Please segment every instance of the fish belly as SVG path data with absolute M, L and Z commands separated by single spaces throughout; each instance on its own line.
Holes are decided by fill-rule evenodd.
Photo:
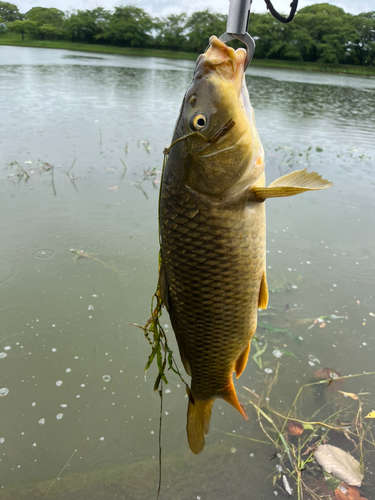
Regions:
M 206 197 L 188 188 L 166 169 L 164 175 L 160 203 L 160 222 L 162 249 L 162 262 L 168 287 L 169 313 L 178 343 L 182 360 L 187 371 L 192 376 L 191 391 L 194 398 L 200 400 L 224 396 L 227 386 L 231 383 L 236 361 L 246 350 L 256 329 L 258 301 L 260 286 L 265 267 L 265 217 L 264 204 L 246 202 L 246 195 L 240 195 L 234 199 L 221 201 Z

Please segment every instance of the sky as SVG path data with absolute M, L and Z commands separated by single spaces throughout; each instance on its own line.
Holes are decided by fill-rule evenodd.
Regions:
M 164 16 L 172 13 L 191 12 L 208 9 L 214 12 L 227 14 L 229 6 L 229 0 L 73 0 L 7 0 L 15 4 L 23 14 L 33 7 L 37 6 L 44 7 L 54 7 L 63 11 L 67 11 L 92 9 L 98 6 L 101 6 L 109 10 L 113 10 L 115 6 L 131 4 L 142 8 L 150 14 L 154 16 Z M 364 12 L 375 11 L 375 0 L 329 0 L 328 3 L 342 8 L 347 12 L 354 14 Z M 289 12 L 290 0 L 273 0 L 273 4 L 279 12 Z M 253 0 L 252 11 L 257 12 L 266 12 L 264 0 Z M 299 8 L 318 3 L 323 3 L 322 1 L 306 0 L 299 0 Z

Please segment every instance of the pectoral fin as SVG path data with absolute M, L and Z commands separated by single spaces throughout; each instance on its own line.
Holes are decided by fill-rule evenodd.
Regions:
M 331 187 L 334 184 L 322 178 L 321 175 L 316 172 L 307 172 L 307 169 L 302 169 L 291 173 L 281 177 L 273 182 L 267 187 L 253 187 L 249 193 L 249 201 L 263 201 L 268 198 L 293 196 L 301 193 L 307 191 L 319 190 Z
M 261 281 L 261 282 L 258 300 L 258 308 L 261 309 L 267 309 L 269 295 L 268 297 L 268 289 L 266 277 L 266 272 L 265 270 Z

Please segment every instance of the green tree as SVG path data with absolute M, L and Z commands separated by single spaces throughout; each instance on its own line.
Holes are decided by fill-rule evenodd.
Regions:
M 4 23 L 13 22 L 17 20 L 22 20 L 23 18 L 22 14 L 20 13 L 18 8 L 16 5 L 6 2 L 0 1 L 0 18 Z
M 35 31 L 37 26 L 35 22 L 34 21 L 26 20 L 17 20 L 7 25 L 7 26 L 9 30 L 16 33 L 20 33 L 22 37 L 22 41 L 24 38 L 25 33 L 31 33 Z
M 212 35 L 216 35 L 218 37 L 226 31 L 226 24 L 227 16 L 220 14 L 212 13 L 208 10 L 193 13 L 186 22 L 186 35 L 188 39 L 187 46 L 189 50 L 196 52 L 202 52 L 207 48 L 209 39 Z
M 138 47 L 144 47 L 150 44 L 152 39 L 151 32 L 154 25 L 152 18 L 142 8 L 129 5 L 125 6 L 115 7 L 115 11 L 110 18 L 102 33 L 96 36 L 96 39 L 103 39 L 114 45 L 120 45 Z
M 372 66 L 375 61 L 375 11 L 366 13 L 362 13 L 354 17 L 353 21 L 354 27 L 354 34 L 351 49 L 355 54 L 359 64 L 368 64 Z
M 340 8 L 326 3 L 321 3 L 308 6 L 300 10 L 293 21 L 300 29 L 304 28 L 312 39 L 312 43 L 308 43 L 304 48 L 302 52 L 303 60 L 325 62 L 333 63 L 344 62 L 349 49 L 350 40 L 352 39 L 353 28 L 351 20 L 352 16 Z
M 73 41 L 78 41 L 88 43 L 95 43 L 98 37 L 101 35 L 108 25 L 111 16 L 110 12 L 101 7 L 97 7 L 91 11 L 89 10 L 82 11 L 81 9 L 66 16 L 64 26 L 67 33 L 72 40 Z
M 155 38 L 155 42 L 160 47 L 176 51 L 185 48 L 187 41 L 185 33 L 186 29 L 185 27 L 187 14 L 185 13 L 177 14 L 172 14 L 167 17 L 155 20 L 155 27 L 157 34 Z
M 55 8 L 33 7 L 25 15 L 26 20 L 32 21 L 35 23 L 34 27 L 31 32 L 35 35 L 40 37 L 42 40 L 46 37 L 44 36 L 61 38 L 63 34 L 62 26 L 63 27 L 64 12 L 60 11 L 61 10 Z
M 284 26 L 273 17 L 270 13 L 264 14 L 257 14 L 253 13 L 250 20 L 251 33 L 255 41 L 256 45 L 255 57 L 264 58 L 272 58 L 277 59 L 282 51 L 286 49 L 287 43 L 285 32 L 288 26 Z

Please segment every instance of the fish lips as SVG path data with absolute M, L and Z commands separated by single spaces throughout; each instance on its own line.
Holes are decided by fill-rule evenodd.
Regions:
M 229 47 L 215 36 L 210 37 L 210 46 L 204 54 L 200 55 L 197 61 L 194 77 L 197 79 L 204 77 L 209 77 L 215 74 L 221 78 L 237 83 L 239 88 L 241 86 L 244 73 L 246 56 L 246 50 L 242 48 L 236 50 L 230 47 Z

